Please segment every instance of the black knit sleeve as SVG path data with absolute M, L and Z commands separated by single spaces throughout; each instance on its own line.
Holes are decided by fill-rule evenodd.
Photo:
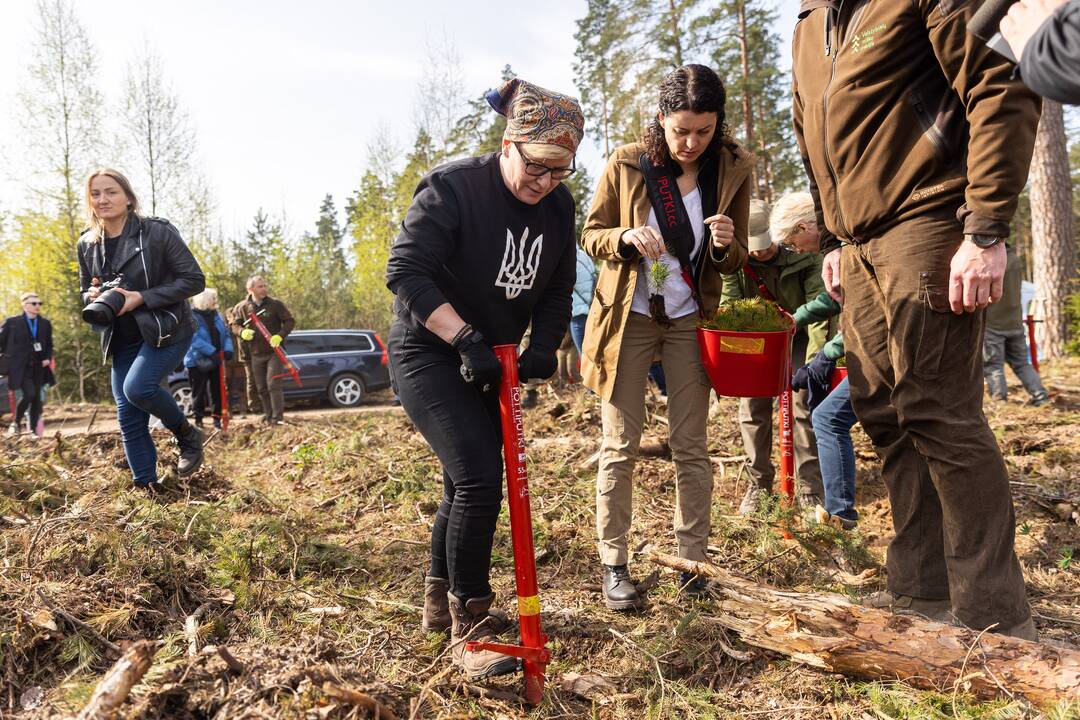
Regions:
M 434 172 L 423 179 L 419 185 L 401 227 L 400 232 L 390 251 L 386 276 L 387 286 L 398 298 L 409 312 L 421 322 L 425 322 L 430 314 L 447 300 L 434 281 L 446 261 L 454 252 L 460 220 L 458 202 L 453 190 L 442 173 Z

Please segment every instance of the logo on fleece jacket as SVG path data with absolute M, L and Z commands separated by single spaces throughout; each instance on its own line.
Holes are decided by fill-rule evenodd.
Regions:
M 530 246 L 528 246 L 529 227 L 525 227 L 520 239 L 516 242 L 512 232 L 507 228 L 504 255 L 495 286 L 504 288 L 507 300 L 515 299 L 524 291 L 532 288 L 537 274 L 543 243 L 543 234 L 538 235 Z

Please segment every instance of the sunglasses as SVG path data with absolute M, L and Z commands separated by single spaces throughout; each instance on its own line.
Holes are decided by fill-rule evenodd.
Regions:
M 43 303 L 39 301 L 27 301 L 25 304 L 33 306 L 41 306 Z

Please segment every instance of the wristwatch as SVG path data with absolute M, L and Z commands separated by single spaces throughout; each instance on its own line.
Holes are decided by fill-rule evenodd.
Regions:
M 968 234 L 964 237 L 981 249 L 988 249 L 1004 241 L 1005 237 L 985 234 Z

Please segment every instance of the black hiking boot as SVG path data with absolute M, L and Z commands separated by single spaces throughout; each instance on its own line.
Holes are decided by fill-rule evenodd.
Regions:
M 630 577 L 627 566 L 623 565 L 613 566 L 604 565 L 603 578 L 603 592 L 605 605 L 610 609 L 617 610 L 639 610 L 642 605 L 642 599 Z
M 192 426 L 186 419 L 173 431 L 179 447 L 179 457 L 177 469 L 178 475 L 182 477 L 192 474 L 201 466 L 204 457 L 203 450 L 204 435 L 201 430 Z
M 706 596 L 706 591 L 707 579 L 703 576 L 688 572 L 679 572 L 679 587 L 682 592 L 694 598 L 701 598 Z

